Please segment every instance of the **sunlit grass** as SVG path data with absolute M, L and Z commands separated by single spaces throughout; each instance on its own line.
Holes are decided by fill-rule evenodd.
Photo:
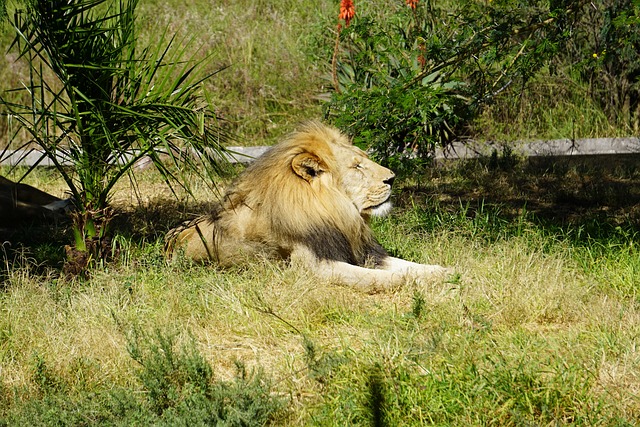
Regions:
M 150 423 L 181 413 L 182 403 L 204 396 L 189 378 L 190 366 L 200 359 L 179 359 L 180 349 L 191 344 L 212 370 L 211 384 L 230 384 L 237 380 L 239 362 L 247 372 L 262 373 L 258 383 L 250 376 L 238 386 L 264 407 L 275 425 L 370 425 L 375 413 L 392 425 L 520 425 L 524 424 L 595 425 L 631 425 L 640 414 L 637 337 L 640 332 L 637 272 L 639 262 L 632 234 L 620 232 L 607 241 L 577 238 L 577 230 L 543 228 L 529 212 L 511 218 L 495 205 L 486 204 L 478 211 L 460 207 L 457 213 L 444 206 L 424 204 L 417 199 L 413 206 L 403 204 L 392 217 L 373 223 L 382 242 L 395 255 L 421 262 L 450 264 L 457 273 L 446 281 L 419 288 L 411 284 L 394 292 L 370 295 L 315 280 L 308 275 L 274 262 L 257 262 L 244 268 L 228 270 L 192 265 L 184 259 L 168 265 L 163 258 L 161 238 L 122 238 L 119 260 L 96 269 L 88 280 L 61 278 L 55 270 L 43 275 L 27 255 L 7 265 L 0 297 L 0 419 L 19 421 L 38 414 L 34 405 L 38 400 L 61 418 L 73 406 L 92 420 L 132 420 L 131 409 L 104 415 L 114 402 L 112 390 L 120 390 L 120 399 L 144 413 Z M 148 352 L 159 371 L 147 378 L 130 352 L 133 335 L 147 337 L 139 344 L 153 349 L 158 337 L 175 337 L 176 364 L 173 369 Z M 159 390 L 180 393 L 166 401 L 153 400 L 144 379 L 163 374 L 165 368 L 173 372 Z M 151 179 L 149 201 L 162 194 Z M 259 400 L 264 386 L 277 401 Z M 173 409 L 157 416 L 158 401 Z M 117 199 L 128 202 L 127 189 L 123 188 Z M 227 387 L 218 389 L 230 393 L 241 392 Z

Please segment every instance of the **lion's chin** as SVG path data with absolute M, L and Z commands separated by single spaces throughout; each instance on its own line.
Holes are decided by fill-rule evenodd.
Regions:
M 381 217 L 385 216 L 389 214 L 392 208 L 392 204 L 390 201 L 386 201 L 378 205 L 368 208 L 365 213 L 372 216 L 376 216 Z

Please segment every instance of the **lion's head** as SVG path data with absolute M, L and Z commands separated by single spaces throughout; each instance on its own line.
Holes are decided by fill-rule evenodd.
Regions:
M 293 243 L 306 242 L 319 256 L 330 250 L 331 255 L 349 262 L 360 263 L 372 244 L 377 246 L 367 222 L 370 215 L 385 215 L 390 209 L 391 186 L 395 176 L 392 171 L 370 160 L 364 151 L 356 147 L 337 129 L 313 122 L 304 127 L 289 138 L 273 147 L 246 170 L 225 195 L 224 211 L 241 212 L 242 207 L 248 207 L 251 225 L 260 229 L 248 231 L 260 239 L 279 239 Z
M 292 208 L 304 211 L 312 217 L 322 216 L 322 210 L 331 206 L 335 212 L 336 204 L 340 205 L 339 211 L 344 215 L 346 210 L 357 212 L 360 216 L 381 215 L 388 213 L 390 206 L 391 187 L 395 176 L 392 171 L 370 160 L 365 152 L 354 145 L 337 129 L 313 122 L 294 134 L 288 139 L 275 146 L 246 170 L 230 193 L 256 196 L 255 204 L 279 205 L 288 210 Z M 316 204 L 314 213 L 307 209 Z
M 387 215 L 391 207 L 390 199 L 392 186 L 395 176 L 392 171 L 370 160 L 364 151 L 352 145 L 349 140 L 335 129 L 324 127 L 325 137 L 331 151 L 331 155 L 335 161 L 333 170 L 334 176 L 340 179 L 336 184 L 341 188 L 357 209 L 360 214 L 364 216 L 374 215 L 379 216 Z

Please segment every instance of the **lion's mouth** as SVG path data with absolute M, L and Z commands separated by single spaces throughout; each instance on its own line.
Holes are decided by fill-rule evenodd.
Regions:
M 374 216 L 386 216 L 390 211 L 392 207 L 392 204 L 389 196 L 386 200 L 379 204 L 372 206 L 367 209 L 368 213 Z

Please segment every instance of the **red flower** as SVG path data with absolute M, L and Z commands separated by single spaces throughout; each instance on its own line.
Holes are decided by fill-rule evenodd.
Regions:
M 419 1 L 420 0 L 406 0 L 406 4 L 412 9 L 415 10 Z
M 340 9 L 340 13 L 338 18 L 345 21 L 345 25 L 348 26 L 351 20 L 355 15 L 355 8 L 352 0 L 341 0 Z

